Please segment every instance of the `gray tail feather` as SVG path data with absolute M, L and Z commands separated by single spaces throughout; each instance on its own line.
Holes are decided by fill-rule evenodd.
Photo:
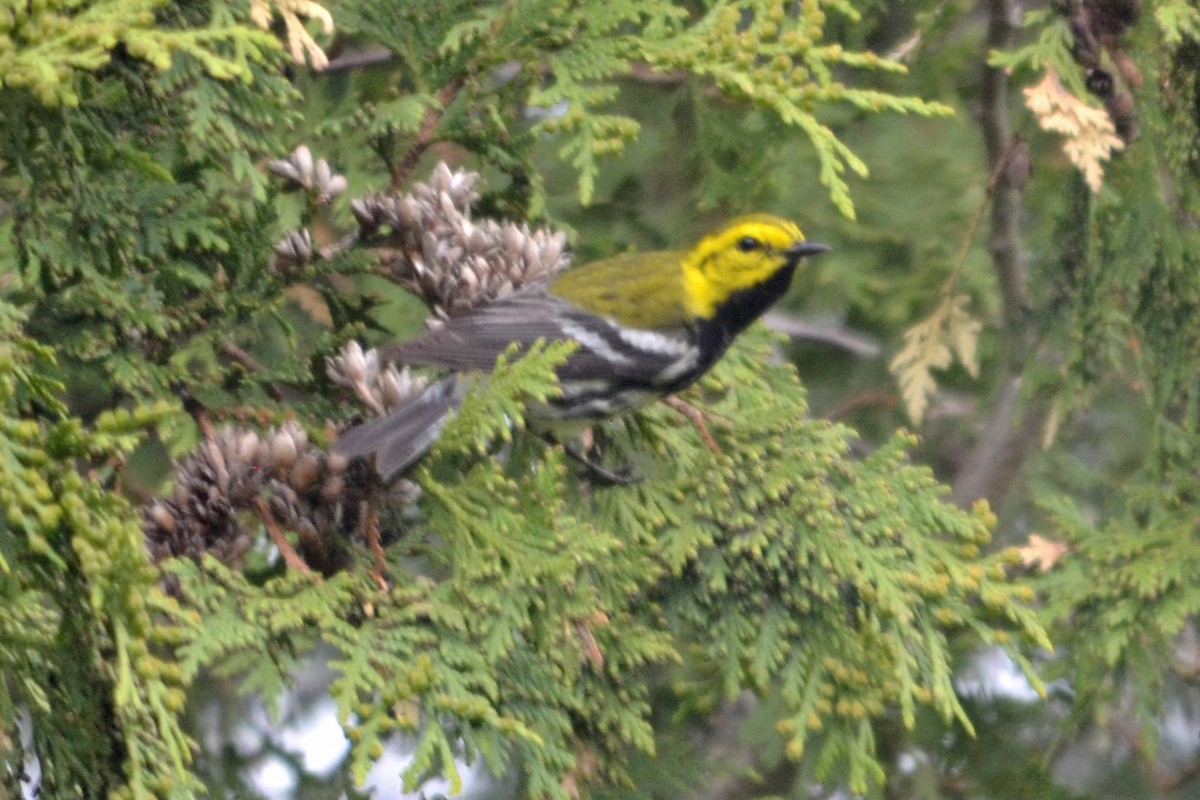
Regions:
M 352 428 L 341 435 L 334 446 L 334 452 L 351 459 L 375 454 L 375 469 L 386 482 L 411 466 L 427 453 L 436 441 L 446 420 L 461 402 L 457 375 L 450 375 L 425 389 L 420 396 L 381 418 Z

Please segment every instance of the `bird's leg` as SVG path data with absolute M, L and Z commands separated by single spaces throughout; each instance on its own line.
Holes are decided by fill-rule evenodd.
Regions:
M 713 453 L 719 454 L 723 452 L 706 425 L 706 418 L 718 419 L 723 422 L 728 422 L 723 418 L 703 410 L 683 400 L 677 395 L 669 395 L 663 400 L 666 404 L 686 417 L 696 426 L 704 442 Z
M 373 557 L 373 565 L 370 570 L 370 574 L 379 589 L 384 592 L 390 591 L 392 584 L 388 575 L 386 558 L 382 545 L 375 500 L 372 496 L 366 503 L 366 509 L 362 524 L 366 540 Z
M 597 611 L 585 618 L 575 620 L 575 629 L 581 641 L 585 656 L 594 669 L 602 670 L 605 663 L 605 658 L 596 640 L 592 629 L 596 626 L 608 625 L 610 621 L 608 616 L 602 611 Z
M 616 470 L 606 468 L 588 458 L 570 446 L 562 444 L 564 452 L 573 460 L 582 465 L 594 480 L 603 485 L 630 485 L 640 482 L 641 478 L 633 474 L 632 468 L 628 465 Z
M 581 465 L 596 483 L 603 485 L 629 485 L 640 482 L 640 478 L 634 475 L 631 467 L 626 466 L 616 470 L 609 469 L 592 460 L 583 454 L 593 443 L 591 428 L 587 428 L 581 435 L 582 451 L 558 439 L 554 434 L 546 432 L 541 433 L 542 438 L 550 444 L 561 446 L 567 456 Z

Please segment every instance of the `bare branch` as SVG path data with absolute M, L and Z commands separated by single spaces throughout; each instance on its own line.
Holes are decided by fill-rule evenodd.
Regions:
M 439 90 L 436 96 L 437 104 L 427 109 L 416 136 L 408 151 L 392 169 L 389 191 L 398 191 L 406 185 L 408 179 L 426 150 L 435 142 L 434 133 L 447 108 L 453 101 L 466 82 L 466 75 L 458 74 Z
M 878 340 L 867 335 L 834 323 L 824 324 L 810 322 L 782 311 L 772 310 L 763 315 L 763 321 L 770 329 L 794 338 L 817 342 L 834 346 L 845 350 L 857 357 L 870 358 L 880 355 L 882 347 Z
M 1010 324 L 1018 320 L 1029 303 L 1027 277 L 1019 259 L 1020 251 L 1019 217 L 1020 205 L 1020 188 L 1015 178 L 1002 164 L 1013 143 L 1012 128 L 1008 110 L 1009 96 L 1009 77 L 1004 69 L 985 65 L 981 90 L 981 121 L 989 163 L 992 167 L 995 178 L 992 188 L 992 226 L 989 247 L 1002 291 L 1005 323 Z M 989 21 L 985 52 L 1008 49 L 1012 45 L 1019 23 L 1021 8 L 1015 0 L 985 0 Z
M 253 503 L 269 535 L 279 550 L 288 569 L 304 573 L 312 571 L 287 540 L 270 509 L 269 504 L 261 497 L 255 497 Z
M 330 61 L 324 71 L 326 73 L 341 71 L 350 71 L 366 67 L 387 63 L 396 57 L 391 51 L 383 47 L 372 47 L 360 50 L 354 50 L 343 53 Z
M 990 166 L 991 228 L 988 244 L 1003 299 L 1003 323 L 1010 356 L 995 405 L 980 437 L 954 482 L 952 500 L 965 507 L 982 497 L 999 508 L 1014 485 L 1024 463 L 1040 444 L 1040 433 L 1049 412 L 1049 403 L 1041 398 L 1032 399 L 1022 411 L 1018 411 L 1022 370 L 1036 340 L 1036 331 L 1027 313 L 1030 301 L 1026 271 L 1020 260 L 1020 192 L 1028 171 L 1027 150 L 1013 135 L 1009 111 L 1009 78 L 1003 69 L 984 65 L 980 119 Z M 984 0 L 989 20 L 985 53 L 1010 48 L 1019 23 L 1021 9 L 1016 0 Z

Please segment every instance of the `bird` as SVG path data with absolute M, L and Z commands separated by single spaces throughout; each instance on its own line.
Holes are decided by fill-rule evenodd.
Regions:
M 571 268 L 540 284 L 528 286 L 455 317 L 409 341 L 379 349 L 380 361 L 442 368 L 450 373 L 386 416 L 345 431 L 334 444 L 334 452 L 348 459 L 375 456 L 375 469 L 386 482 L 407 470 L 433 446 L 442 428 L 465 394 L 466 376 L 489 372 L 514 342 L 523 351 L 537 342 L 573 341 L 577 345 L 556 372 L 561 394 L 525 410 L 532 429 L 567 421 L 597 422 L 686 389 L 720 359 L 735 338 L 785 294 L 802 259 L 830 251 L 828 245 L 807 241 L 796 223 L 774 215 L 756 214 L 736 218 L 688 250 L 625 254 Z

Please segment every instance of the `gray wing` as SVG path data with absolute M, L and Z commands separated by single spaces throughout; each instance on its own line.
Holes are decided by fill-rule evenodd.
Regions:
M 522 291 L 447 321 L 444 325 L 407 342 L 382 348 L 380 354 L 384 360 L 416 365 L 434 366 L 463 371 L 491 371 L 499 355 L 515 342 L 524 350 L 540 339 L 549 342 L 572 339 L 580 345 L 559 370 L 560 380 L 588 380 L 613 377 L 634 381 L 653 380 L 695 349 L 685 335 L 626 329 L 609 320 L 584 312 L 565 300 L 550 295 L 541 287 Z
M 451 375 L 425 389 L 418 397 L 381 418 L 352 428 L 342 434 L 334 446 L 334 451 L 348 458 L 357 458 L 375 454 L 375 466 L 380 475 L 388 481 L 405 470 L 426 454 L 436 441 L 449 415 L 458 407 L 462 393 L 457 376 Z

